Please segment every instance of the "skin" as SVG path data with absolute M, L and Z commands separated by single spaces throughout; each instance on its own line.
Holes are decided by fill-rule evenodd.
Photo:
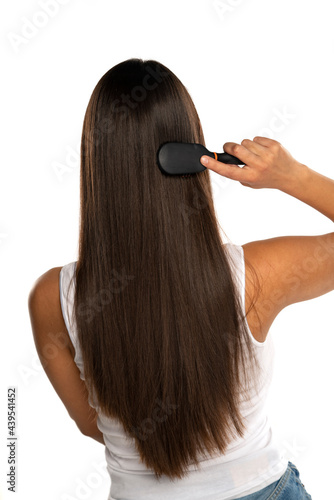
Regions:
M 60 303 L 59 280 L 60 267 L 56 267 L 49 270 L 38 278 L 30 292 L 28 302 L 31 324 L 37 351 L 43 367 L 52 385 L 65 406 L 70 416 L 76 423 L 79 429 L 83 434 L 92 438 L 104 445 L 103 435 L 96 425 L 97 413 L 88 403 L 88 393 L 84 381 L 80 379 L 80 372 L 74 361 L 74 348 L 69 337 L 62 313 Z
M 334 232 L 323 235 L 311 236 L 289 236 L 251 242 L 243 245 L 245 259 L 255 268 L 260 280 L 261 289 L 254 309 L 249 312 L 247 319 L 251 332 L 256 340 L 263 342 L 273 321 L 282 309 L 293 303 L 317 297 L 334 289 Z M 75 352 L 66 328 L 61 309 L 59 290 L 59 274 L 62 267 L 56 267 L 47 271 L 36 280 L 29 294 L 28 304 L 33 334 L 38 354 L 47 376 L 71 417 L 76 423 L 82 433 L 105 445 L 103 435 L 96 425 L 97 413 L 89 404 L 86 386 L 74 361 Z M 234 165 L 227 165 L 210 158 L 206 167 L 218 173 L 252 188 L 277 188 L 297 198 L 313 207 L 334 221 L 334 181 L 325 177 L 294 160 L 288 151 L 275 141 L 257 136 L 254 141 L 244 140 L 241 144 L 229 143 L 224 144 L 224 150 L 246 162 L 243 168 Z M 247 312 L 255 294 L 247 262 L 245 268 L 245 307 Z M 314 257 L 316 265 L 313 269 L 300 267 Z M 292 274 L 294 285 L 286 279 L 288 273 Z
M 76 423 L 79 429 L 84 435 L 92 438 L 104 445 L 103 435 L 96 425 L 97 413 L 88 403 L 88 393 L 85 383 L 80 377 L 80 372 L 74 361 L 75 351 L 67 330 L 62 313 L 60 302 L 59 283 L 59 274 L 62 267 L 56 267 L 47 271 L 37 279 L 30 292 L 28 302 L 30 318 L 36 348 L 43 367 L 52 385 L 71 417 Z M 250 314 L 248 321 L 250 326 L 257 334 L 257 340 L 262 341 L 264 338 L 262 329 L 261 333 L 255 323 L 257 318 Z M 250 307 L 246 298 L 246 308 Z

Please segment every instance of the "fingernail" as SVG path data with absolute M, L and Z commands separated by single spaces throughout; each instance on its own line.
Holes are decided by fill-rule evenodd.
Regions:
M 208 163 L 208 158 L 206 156 L 202 156 L 204 157 L 201 157 L 201 163 L 205 165 L 209 164 Z

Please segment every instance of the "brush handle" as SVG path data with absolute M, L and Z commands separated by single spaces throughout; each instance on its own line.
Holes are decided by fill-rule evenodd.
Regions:
M 217 153 L 217 160 L 226 164 L 245 165 L 243 162 L 236 157 L 227 153 Z M 214 158 L 214 154 L 212 154 L 213 159 Z

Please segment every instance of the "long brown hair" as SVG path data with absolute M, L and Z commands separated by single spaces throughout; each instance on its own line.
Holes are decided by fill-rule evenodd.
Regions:
M 119 420 L 129 436 L 133 437 L 142 461 L 159 477 L 163 474 L 173 479 L 186 476 L 188 463 L 198 464 L 198 453 L 224 453 L 232 438 L 244 434 L 245 427 L 238 404 L 256 378 L 253 345 L 246 330 L 245 320 L 230 261 L 222 241 L 213 202 L 209 170 L 185 177 L 164 175 L 157 166 L 156 153 L 162 143 L 171 141 L 205 143 L 201 124 L 193 102 L 185 86 L 167 67 L 153 60 L 129 59 L 111 68 L 98 82 L 91 96 L 85 115 L 82 133 L 80 183 L 81 198 L 79 252 L 75 276 L 76 284 L 73 310 L 83 357 L 86 382 L 90 392 L 95 393 L 100 410 L 106 415 Z

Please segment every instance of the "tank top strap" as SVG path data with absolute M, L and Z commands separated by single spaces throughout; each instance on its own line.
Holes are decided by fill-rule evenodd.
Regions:
M 71 341 L 75 351 L 75 356 L 74 360 L 80 371 L 80 379 L 85 380 L 82 355 L 77 335 L 77 331 L 73 307 L 74 303 L 75 283 L 75 279 L 76 261 L 63 266 L 60 272 L 59 280 L 59 284 L 61 308 L 65 324 Z

